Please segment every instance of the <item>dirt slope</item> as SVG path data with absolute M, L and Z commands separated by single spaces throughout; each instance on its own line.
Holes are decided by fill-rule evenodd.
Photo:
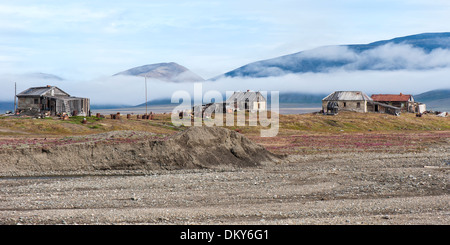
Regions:
M 279 162 L 283 157 L 271 153 L 261 146 L 254 143 L 241 134 L 227 129 L 216 127 L 192 127 L 165 140 L 157 140 L 153 139 L 130 143 L 92 142 L 81 144 L 72 144 L 47 148 L 40 147 L 16 149 L 4 149 L 0 151 L 0 174 L 4 176 L 31 174 L 35 172 L 40 174 L 53 172 L 105 170 L 140 170 L 208 168 L 222 166 L 233 166 L 240 167 L 257 166 L 269 162 Z

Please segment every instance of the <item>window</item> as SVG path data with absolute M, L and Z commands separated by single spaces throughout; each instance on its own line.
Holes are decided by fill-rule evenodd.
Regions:
M 346 107 L 346 102 L 343 102 L 344 107 Z
M 39 104 L 39 99 L 35 98 L 34 100 L 34 104 Z
M 357 108 L 360 108 L 360 102 L 357 102 Z

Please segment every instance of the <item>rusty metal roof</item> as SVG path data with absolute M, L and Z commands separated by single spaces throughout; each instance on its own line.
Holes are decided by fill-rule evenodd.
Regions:
M 50 90 L 51 90 L 51 87 L 32 87 L 18 94 L 18 96 L 39 96 L 44 94 Z
M 49 91 L 57 89 L 59 91 L 60 91 L 68 96 L 70 95 L 55 86 L 46 86 L 44 87 L 32 87 L 18 94 L 17 96 L 42 96 L 49 92 Z
M 375 101 L 400 101 L 404 102 L 408 101 L 411 97 L 412 96 L 407 94 L 403 94 L 399 93 L 401 94 L 375 94 L 370 97 Z
M 227 99 L 227 102 L 234 102 L 235 100 L 240 101 L 244 101 L 248 99 L 248 101 L 258 101 L 262 102 L 267 100 L 266 99 L 260 92 L 246 91 L 248 92 L 234 92 L 232 96 L 229 96 L 231 97 Z
M 363 92 L 359 91 L 337 91 L 332 93 L 323 99 L 323 101 L 372 101 L 372 100 L 368 95 Z

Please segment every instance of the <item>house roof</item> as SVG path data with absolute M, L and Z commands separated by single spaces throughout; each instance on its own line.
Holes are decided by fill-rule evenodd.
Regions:
M 359 91 L 337 91 L 332 93 L 323 99 L 323 101 L 372 101 L 372 100 L 368 95 L 363 92 Z
M 18 94 L 17 96 L 42 96 L 51 91 L 52 90 L 56 89 L 55 88 L 68 96 L 70 95 L 55 86 L 46 86 L 44 87 L 32 87 Z
M 235 100 L 240 101 L 244 101 L 248 99 L 250 101 L 266 101 L 265 97 L 259 92 L 248 91 L 246 92 L 234 92 L 227 100 L 227 102 L 234 102 Z
M 370 97 L 375 101 L 408 101 L 411 97 L 411 95 L 405 94 L 399 93 L 401 94 L 375 94 Z
M 50 87 L 32 87 L 18 94 L 18 96 L 39 96 L 44 94 L 50 90 L 52 88 Z

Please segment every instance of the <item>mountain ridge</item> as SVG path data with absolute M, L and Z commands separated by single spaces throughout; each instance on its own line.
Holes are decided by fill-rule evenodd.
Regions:
M 315 73 L 332 71 L 337 69 L 352 70 L 390 70 L 413 69 L 429 69 L 443 67 L 450 67 L 450 59 L 441 57 L 450 54 L 450 32 L 442 32 L 440 33 L 425 33 L 406 36 L 364 44 L 334 45 L 324 46 L 313 49 L 298 52 L 269 59 L 253 62 L 230 71 L 210 79 L 214 81 L 224 77 L 249 77 L 256 78 L 278 76 L 294 73 L 305 73 L 310 72 Z M 442 56 L 440 52 L 446 52 Z
M 159 63 L 144 65 L 136 67 L 131 68 L 127 70 L 115 74 L 112 76 L 117 76 L 121 75 L 126 76 L 137 76 L 144 77 L 170 82 L 180 83 L 185 82 L 197 82 L 205 80 L 185 67 L 173 62 L 168 63 Z

